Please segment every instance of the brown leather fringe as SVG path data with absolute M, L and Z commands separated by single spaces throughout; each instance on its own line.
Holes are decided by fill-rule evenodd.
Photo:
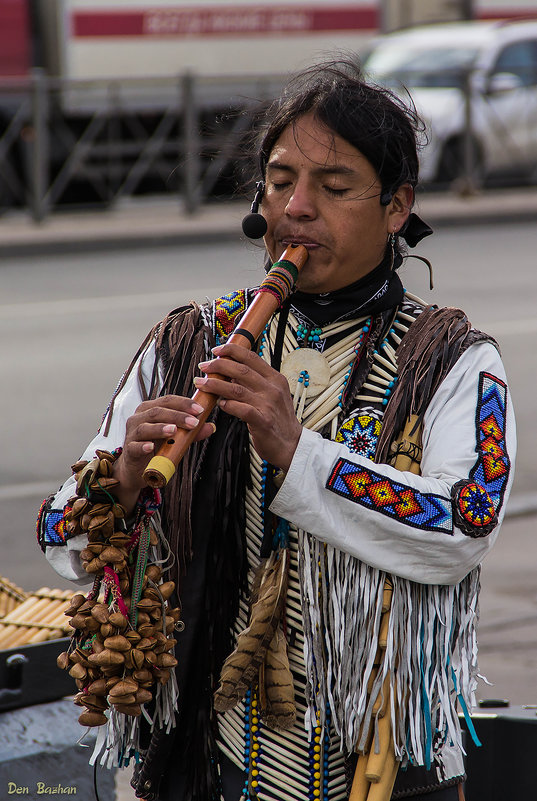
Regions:
M 177 394 L 191 396 L 195 389 L 193 382 L 194 376 L 201 374 L 197 366 L 207 356 L 207 345 L 212 346 L 216 344 L 210 330 L 205 326 L 198 305 L 193 303 L 189 306 L 174 310 L 162 322 L 156 338 L 156 357 L 161 360 L 164 368 L 164 377 L 161 385 L 155 380 L 151 389 L 151 396 L 171 394 Z M 194 468 L 200 457 L 204 443 L 194 443 L 189 449 L 165 490 L 163 516 L 164 528 L 168 533 L 171 550 L 179 562 L 171 572 L 176 573 L 175 580 L 190 560 L 192 551 L 192 527 L 191 514 Z
M 167 577 L 176 581 L 183 602 L 186 639 L 181 636 L 181 656 L 176 672 L 182 698 L 174 736 L 163 737 L 159 730 L 152 731 L 151 742 L 158 752 L 151 765 L 145 765 L 135 781 L 138 797 L 175 799 L 177 791 L 174 782 L 184 783 L 184 797 L 196 801 L 215 801 L 219 798 L 218 751 L 214 735 L 212 696 L 224 660 L 232 648 L 232 625 L 238 613 L 239 602 L 246 587 L 246 568 L 244 530 L 244 491 L 248 478 L 248 439 L 246 425 L 215 409 L 218 420 L 217 432 L 208 439 L 191 447 L 164 491 L 162 515 L 163 527 L 176 562 Z M 211 330 L 207 328 L 198 306 L 194 304 L 174 311 L 162 322 L 155 335 L 156 352 L 163 369 L 162 381 L 155 375 L 150 390 L 150 397 L 166 394 L 193 395 L 193 377 L 200 374 L 197 367 L 215 341 Z M 144 792 L 143 783 L 150 780 L 154 788 L 158 786 L 165 766 L 163 787 L 153 795 Z M 195 605 L 189 591 L 199 592 L 204 587 Z
M 397 351 L 398 380 L 385 411 L 382 430 L 377 450 L 376 461 L 380 463 L 387 462 L 390 443 L 394 431 L 401 431 L 412 414 L 417 416 L 416 426 L 421 425 L 428 403 L 441 382 L 456 362 L 462 352 L 466 348 L 465 341 L 471 330 L 471 325 L 463 311 L 452 307 L 438 308 L 432 306 L 425 309 L 412 324 Z

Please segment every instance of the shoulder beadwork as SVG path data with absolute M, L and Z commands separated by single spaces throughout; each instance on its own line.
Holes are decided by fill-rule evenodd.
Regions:
M 243 289 L 235 290 L 221 297 L 216 299 L 209 305 L 204 308 L 204 316 L 206 321 L 214 331 L 218 345 L 230 335 L 249 306 L 255 293 L 256 289 L 244 288 Z

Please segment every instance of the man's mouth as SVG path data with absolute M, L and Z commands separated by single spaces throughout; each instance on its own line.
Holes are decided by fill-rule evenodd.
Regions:
M 287 235 L 280 239 L 280 241 L 283 246 L 293 245 L 303 245 L 308 250 L 313 249 L 311 250 L 321 247 L 321 243 L 315 240 L 305 236 L 301 235 L 294 236 L 290 235 Z

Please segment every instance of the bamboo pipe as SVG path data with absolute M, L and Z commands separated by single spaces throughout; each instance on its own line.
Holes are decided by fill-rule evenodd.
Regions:
M 61 625 L 62 618 L 69 605 L 73 593 L 68 590 L 53 595 L 45 588 L 45 597 L 42 596 L 40 591 L 19 606 L 5 621 L 5 628 L 0 627 L 0 647 L 4 649 L 13 647 L 30 642 L 31 638 L 44 633 L 45 637 L 35 640 L 38 642 L 51 639 L 53 635 L 58 636 L 65 630 L 65 626 Z
M 24 643 L 28 643 L 30 638 L 43 630 L 43 628 L 48 628 L 51 621 L 57 621 L 57 617 L 59 606 L 55 601 L 53 607 L 48 609 L 44 615 L 37 620 L 33 617 L 29 620 L 23 620 L 19 623 L 15 625 L 7 638 L 3 639 L 2 644 L 4 649 L 15 647 Z M 69 604 L 65 604 L 63 608 L 66 609 Z M 52 631 L 58 631 L 55 627 Z
M 27 642 L 31 644 L 43 642 L 50 639 L 55 639 L 59 637 L 64 636 L 72 630 L 65 618 L 65 611 L 69 608 L 70 600 L 66 600 L 57 608 L 55 617 L 52 620 L 48 621 L 45 629 L 40 627 L 31 629 L 27 632 Z
M 8 614 L 28 597 L 28 593 L 24 592 L 23 590 L 7 579 L 3 577 L 0 577 L 0 619 Z
M 268 322 L 292 290 L 292 285 L 289 265 L 295 270 L 300 271 L 307 259 L 308 253 L 304 245 L 291 245 L 286 248 L 279 261 L 270 270 L 250 306 L 241 319 L 239 325 L 228 339 L 228 343 L 237 344 L 248 349 L 259 337 Z M 191 399 L 203 407 L 203 411 L 198 417 L 198 424 L 194 429 L 188 430 L 182 429 L 162 444 L 158 452 L 149 463 L 144 473 L 144 479 L 149 486 L 156 488 L 164 487 L 174 474 L 177 466 L 194 440 L 199 429 L 203 425 L 214 408 L 218 399 L 216 396 L 198 389 Z M 275 276 L 283 270 L 287 272 L 285 288 L 280 278 L 276 291 L 269 289 L 276 281 Z M 214 375 L 211 377 L 223 379 L 223 376 Z
M 75 593 L 69 590 L 50 589 L 46 587 L 44 587 L 31 594 L 35 597 L 42 598 L 48 598 L 52 600 L 61 600 L 70 599 Z
M 367 780 L 371 783 L 379 783 L 383 775 L 384 769 L 392 742 L 391 719 L 390 713 L 383 716 L 379 716 L 377 723 L 378 728 L 379 748 L 378 752 L 374 750 L 370 751 L 367 760 L 365 774 Z
M 39 620 L 39 617 L 45 614 L 48 603 L 46 599 L 35 600 L 35 598 L 31 598 L 15 609 L 6 622 L 0 625 L 0 646 L 10 635 L 17 627 L 16 623 L 25 621 L 25 615 L 31 611 L 34 620 Z
M 43 621 L 36 626 L 27 625 L 18 627 L 18 632 L 14 633 L 7 642 L 2 644 L 3 649 L 10 649 L 21 645 L 41 643 L 50 640 L 68 636 L 69 633 L 56 617 L 52 623 Z
M 351 790 L 349 797 L 349 801 L 359 801 L 359 799 L 367 799 L 367 798 L 371 784 L 369 780 L 366 776 L 367 760 L 361 753 L 358 758 L 354 774 Z
M 0 620 L 16 607 L 18 602 L 16 600 L 13 596 L 5 594 L 0 596 Z
M 397 762 L 393 745 L 393 738 L 391 738 L 381 778 L 377 783 L 370 784 L 367 797 L 367 801 L 385 801 L 391 798 L 399 766 Z

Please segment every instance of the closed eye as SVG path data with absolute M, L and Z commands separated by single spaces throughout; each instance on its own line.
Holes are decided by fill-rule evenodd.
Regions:
M 335 188 L 328 185 L 323 185 L 323 190 L 328 194 L 334 197 L 341 197 L 345 195 L 349 190 L 348 188 Z M 271 184 L 271 188 L 275 191 L 284 191 L 288 189 L 291 185 L 291 181 L 279 182 L 274 182 L 274 180 Z
M 330 195 L 336 197 L 341 197 L 349 191 L 348 188 L 336 188 L 326 185 L 322 188 Z

